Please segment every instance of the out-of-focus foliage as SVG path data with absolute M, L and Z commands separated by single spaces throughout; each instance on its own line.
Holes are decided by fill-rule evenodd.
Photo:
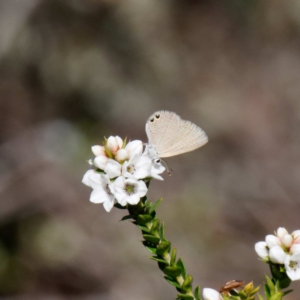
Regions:
M 174 171 L 171 177 L 165 176 L 165 181 L 151 185 L 149 197 L 153 202 L 160 197 L 165 198 L 158 210 L 159 217 L 166 222 L 166 236 L 184 259 L 188 272 L 194 276 L 194 284 L 217 289 L 229 280 L 239 279 L 259 285 L 268 269 L 256 259 L 253 244 L 281 225 L 292 231 L 299 228 L 300 164 L 300 8 L 299 1 L 249 0 L 172 0 L 168 1 L 148 0 L 2 0 L 0 4 L 0 294 L 11 299 L 149 299 L 174 299 L 174 290 L 167 285 L 141 245 L 139 251 L 134 250 L 141 239 L 138 231 L 129 222 L 120 224 L 122 212 L 114 209 L 109 215 L 101 207 L 88 202 L 90 190 L 81 184 L 81 179 L 88 166 L 86 160 L 92 156 L 90 146 L 101 142 L 104 136 L 116 135 L 145 141 L 144 124 L 150 114 L 159 109 L 171 110 L 201 126 L 208 134 L 210 142 L 200 150 L 165 160 Z M 297 283 L 293 283 L 294 292 L 285 298 L 297 300 Z

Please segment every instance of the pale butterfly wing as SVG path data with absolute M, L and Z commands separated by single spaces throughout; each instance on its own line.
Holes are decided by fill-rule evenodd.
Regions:
M 177 114 L 167 111 L 158 111 L 151 115 L 148 120 L 146 124 L 146 133 L 148 137 L 148 141 L 150 145 L 154 147 L 159 157 L 163 157 L 161 155 L 173 144 L 172 140 L 175 138 L 178 132 L 180 125 L 181 118 Z
M 191 122 L 183 120 L 181 120 L 180 127 L 178 132 L 173 142 L 173 146 L 166 150 L 162 157 L 168 157 L 173 156 L 192 151 L 202 146 L 208 142 L 207 136 L 203 130 L 199 127 Z
M 159 157 L 168 157 L 177 155 L 194 150 L 204 145 L 208 140 L 207 136 L 201 128 L 191 122 L 183 120 L 175 113 L 166 111 L 158 111 L 149 118 L 146 124 L 146 131 L 149 141 L 150 146 L 154 148 Z

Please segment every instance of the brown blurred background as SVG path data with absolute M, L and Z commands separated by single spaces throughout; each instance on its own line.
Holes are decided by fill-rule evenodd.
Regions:
M 241 279 L 261 284 L 265 274 L 269 274 L 267 265 L 259 262 L 253 248 L 254 244 L 282 225 L 291 231 L 300 228 L 300 100 L 300 5 L 298 0 L 166 0 L 0 0 L 0 292 L 2 299 L 51 299 L 156 300 L 175 299 L 176 291 L 163 278 L 155 263 L 148 259 L 149 253 L 142 247 L 140 231 L 128 222 L 119 223 L 125 212 L 114 209 L 108 215 L 101 206 L 89 202 L 90 189 L 81 184 L 82 175 L 89 167 L 86 160 L 92 157 L 90 146 L 102 143 L 103 136 L 116 135 L 146 141 L 144 127 L 147 117 L 157 110 L 164 109 L 173 111 L 201 126 L 208 134 L 210 142 L 202 149 L 165 160 L 175 172 L 163 182 L 153 182 L 148 194 L 150 199 L 165 198 L 158 210 L 159 217 L 166 222 L 166 234 L 186 263 L 187 271 L 194 276 L 194 284 L 217 289 L 231 279 Z M 291 286 L 296 290 L 285 299 L 298 300 L 299 282 Z

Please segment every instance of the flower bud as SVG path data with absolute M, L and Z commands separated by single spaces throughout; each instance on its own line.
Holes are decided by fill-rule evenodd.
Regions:
M 284 235 L 288 234 L 288 231 L 283 227 L 279 227 L 277 230 L 277 237 L 280 239 L 282 239 Z
M 282 239 L 282 243 L 286 248 L 290 248 L 290 246 L 291 246 L 293 242 L 293 238 L 292 235 L 288 234 L 287 234 L 283 236 Z
M 298 252 L 300 252 L 300 244 L 293 244 L 291 247 L 289 252 L 291 253 L 289 254 L 294 254 Z
M 106 146 L 113 155 L 115 155 L 118 150 L 121 149 L 123 144 L 123 140 L 118 136 L 115 137 L 111 136 L 110 136 L 107 140 Z
M 280 246 L 281 244 L 281 243 L 278 237 L 277 237 L 273 235 L 267 235 L 265 241 L 266 239 L 266 242 L 269 248 L 271 248 L 275 246 Z
M 292 232 L 292 235 L 294 239 L 294 243 L 293 241 L 294 245 L 296 242 L 297 244 L 300 243 L 300 230 L 295 230 L 297 231 Z
M 119 149 L 116 154 L 115 157 L 115 158 L 117 161 L 122 162 L 128 159 L 129 157 L 128 151 L 125 149 Z
M 94 160 L 94 165 L 98 168 L 102 170 L 104 170 L 108 161 L 108 158 L 105 156 L 97 156 Z
M 128 143 L 125 148 L 128 152 L 129 156 L 129 158 L 131 158 L 136 155 L 141 155 L 143 150 L 143 146 L 142 142 L 138 140 L 135 140 Z
M 284 251 L 280 246 L 275 246 L 271 248 L 269 252 L 270 261 L 272 261 L 274 263 L 280 264 L 284 264 L 285 259 L 287 255 Z
M 263 242 L 259 242 L 255 244 L 255 250 L 258 256 L 263 259 L 267 259 L 269 254 L 269 252 L 267 248 L 267 243 L 262 241 Z
M 105 150 L 106 149 L 102 146 L 97 145 L 93 146 L 92 145 L 91 149 L 93 153 L 95 156 L 99 156 L 104 155 L 102 156 L 107 156 Z
M 203 299 L 206 300 L 222 300 L 223 298 L 218 291 L 215 290 L 210 288 L 204 288 L 203 291 Z

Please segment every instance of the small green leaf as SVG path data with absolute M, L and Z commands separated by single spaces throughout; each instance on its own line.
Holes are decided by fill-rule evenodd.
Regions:
M 194 300 L 194 297 L 190 295 L 183 294 L 179 294 L 177 295 L 178 299 L 187 300 Z
M 150 231 L 152 235 L 159 236 L 158 232 L 160 223 L 159 219 L 155 218 L 152 223 L 151 229 Z
M 132 215 L 127 215 L 121 218 L 123 219 L 119 220 L 122 221 L 130 219 L 134 219 L 134 216 Z
M 164 199 L 161 198 L 159 199 L 152 205 L 150 209 L 149 214 L 152 214 L 152 211 L 153 213 L 162 201 Z
M 168 262 L 163 259 L 153 256 L 149 258 L 151 259 L 158 262 L 168 265 Z
M 141 225 L 145 225 L 149 224 L 152 220 L 152 216 L 146 214 L 144 215 L 139 214 L 137 218 L 137 224 Z
M 118 203 L 114 204 L 114 208 L 115 207 L 119 209 L 124 209 L 122 210 L 127 209 L 127 206 L 123 206 Z
M 278 292 L 276 293 L 269 298 L 269 300 L 282 300 L 283 294 L 282 292 Z
M 143 231 L 147 233 L 150 233 L 150 231 L 147 227 L 140 225 L 136 224 L 138 225 L 135 225 Z
M 259 293 L 258 296 L 259 300 L 264 300 L 264 299 Z
M 104 145 L 106 146 L 104 146 L 106 154 L 111 158 L 113 158 L 113 155 L 110 151 L 106 144 Z
M 164 223 L 161 223 L 161 225 L 159 231 L 159 235 L 161 239 L 162 239 L 166 238 L 164 236 Z
M 176 248 L 173 248 L 171 254 L 170 264 L 171 266 L 175 264 L 177 251 Z
M 173 278 L 175 278 L 181 274 L 181 269 L 177 267 L 171 266 L 167 266 L 167 267 L 163 269 L 163 272 L 167 275 Z
M 195 297 L 196 300 L 201 300 L 200 295 L 200 286 L 197 286 L 195 289 L 194 293 Z
M 183 291 L 188 292 L 190 292 L 192 290 L 192 286 L 193 278 L 191 275 L 187 275 L 182 285 L 182 287 Z
M 145 247 L 150 253 L 155 254 L 156 254 L 156 249 L 157 251 L 156 247 L 151 246 L 149 245 L 153 245 L 146 241 L 143 241 L 143 243 Z
M 266 277 L 266 282 L 265 286 L 268 288 L 269 294 L 270 296 L 274 294 L 275 292 L 275 287 L 271 279 L 267 276 Z
M 151 243 L 156 245 L 157 244 L 160 242 L 160 238 L 158 237 L 147 234 L 143 234 L 143 237 L 146 241 L 151 242 Z
M 170 284 L 179 289 L 181 289 L 181 287 L 175 280 L 174 282 L 172 278 L 168 276 L 164 276 L 164 277 Z
M 289 290 L 287 291 L 286 291 L 282 294 L 284 294 L 284 296 L 292 292 L 294 290 Z
M 280 289 L 284 289 L 288 287 L 289 287 L 289 286 L 291 283 L 291 279 L 288 277 L 281 279 L 278 281 Z
M 165 254 L 169 253 L 171 247 L 171 243 L 168 241 L 161 241 L 159 245 L 157 247 L 157 254 L 163 256 Z
M 181 274 L 183 277 L 184 279 L 186 276 L 186 270 L 183 262 L 181 258 L 179 258 L 176 265 L 181 269 Z
M 260 286 L 257 287 L 250 292 L 249 294 L 250 296 L 256 294 L 260 288 Z

